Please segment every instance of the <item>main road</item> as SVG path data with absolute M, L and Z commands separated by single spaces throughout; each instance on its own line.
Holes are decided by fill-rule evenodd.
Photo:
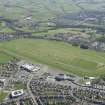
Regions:
M 38 105 L 37 100 L 36 102 L 35 97 L 32 92 L 30 88 L 30 83 L 34 76 L 34 74 L 30 74 L 30 78 L 27 84 L 27 89 L 30 96 L 33 100 L 34 105 Z

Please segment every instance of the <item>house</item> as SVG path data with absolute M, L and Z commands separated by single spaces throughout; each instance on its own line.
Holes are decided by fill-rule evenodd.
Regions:
M 89 81 L 88 81 L 84 84 L 87 86 L 91 86 L 91 82 Z
M 48 22 L 48 26 L 51 27 L 55 27 L 56 25 L 56 24 L 52 22 Z
M 97 78 L 93 77 L 89 77 L 90 80 L 95 80 Z

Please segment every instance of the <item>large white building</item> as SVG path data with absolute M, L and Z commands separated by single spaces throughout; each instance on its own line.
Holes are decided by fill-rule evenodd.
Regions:
M 22 69 L 26 70 L 30 72 L 32 72 L 40 70 L 40 66 L 32 64 L 33 63 L 29 63 L 25 61 L 21 61 L 16 64 Z
M 26 70 L 30 72 L 38 71 L 40 68 L 38 66 L 31 64 L 26 63 L 22 65 L 21 64 L 21 68 Z
M 12 91 L 10 95 L 11 95 L 12 98 L 15 98 L 23 95 L 24 93 L 23 89 L 20 90 Z

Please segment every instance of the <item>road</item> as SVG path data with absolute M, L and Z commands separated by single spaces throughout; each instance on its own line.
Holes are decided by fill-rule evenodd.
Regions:
M 34 105 L 38 105 L 37 100 L 36 102 L 35 97 L 32 92 L 30 88 L 30 83 L 33 78 L 34 75 L 32 74 L 30 74 L 30 78 L 27 84 L 27 89 L 30 96 L 33 100 L 34 104 Z

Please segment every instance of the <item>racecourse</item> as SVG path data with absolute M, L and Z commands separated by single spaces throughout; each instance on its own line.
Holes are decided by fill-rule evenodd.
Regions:
M 66 72 L 75 74 L 81 76 L 86 76 L 84 75 L 91 76 L 99 76 L 105 74 L 105 54 L 103 53 L 97 52 L 90 50 L 85 50 L 75 47 L 74 47 L 71 45 L 70 44 L 58 41 L 39 40 L 30 39 L 17 39 L 19 40 L 14 40 L 6 42 L 1 42 L 0 45 L 1 49 L 3 49 L 7 51 L 7 53 L 9 52 L 13 53 L 17 56 L 24 57 L 22 58 L 27 58 L 35 62 L 36 62 L 48 65 L 52 67 L 57 68 Z

